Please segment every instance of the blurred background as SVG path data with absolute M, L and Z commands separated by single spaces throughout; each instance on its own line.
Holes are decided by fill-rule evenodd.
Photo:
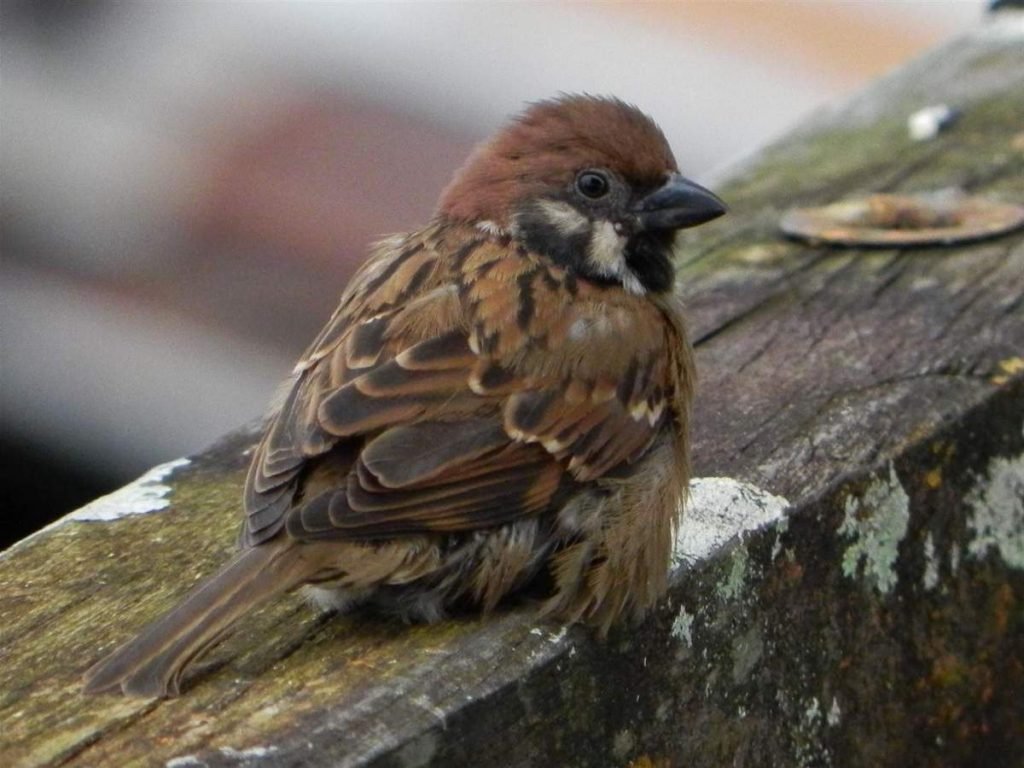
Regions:
M 348 276 L 372 239 L 425 224 L 438 192 L 473 144 L 526 102 L 567 90 L 617 95 L 642 107 L 660 121 L 686 174 L 704 181 L 822 106 L 837 100 L 923 51 L 980 22 L 983 0 L 916 2 L 748 2 L 460 4 L 456 3 L 366 4 L 1 0 L 0 37 L 0 485 L 4 495 L 0 547 L 165 460 L 196 451 L 222 434 L 259 416 L 290 366 L 332 311 Z

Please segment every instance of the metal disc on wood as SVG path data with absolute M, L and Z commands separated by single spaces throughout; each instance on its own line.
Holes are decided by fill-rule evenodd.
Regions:
M 924 245 L 948 245 L 990 238 L 1010 232 L 1024 225 L 1024 206 L 1002 203 L 943 190 L 936 192 L 908 195 L 877 194 L 845 201 L 822 207 L 793 209 L 783 216 L 779 226 L 786 235 L 813 243 L 827 243 L 846 246 L 893 247 Z

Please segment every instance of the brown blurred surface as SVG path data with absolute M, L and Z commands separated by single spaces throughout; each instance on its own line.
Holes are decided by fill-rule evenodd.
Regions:
M 431 216 L 436 194 L 473 145 L 472 141 L 420 120 L 333 94 L 312 95 L 276 105 L 263 116 L 263 122 L 242 134 L 224 135 L 208 149 L 207 176 L 197 182 L 197 193 L 183 213 L 197 248 L 181 265 L 185 280 L 169 287 L 168 300 L 234 332 L 280 345 L 283 352 L 300 350 L 327 317 L 353 270 L 362 262 L 371 243 L 386 234 L 415 228 Z
M 608 4 L 607 8 L 663 29 L 668 28 L 679 32 L 699 30 L 701 35 L 724 46 L 746 50 L 749 54 L 797 68 L 809 68 L 823 73 L 844 87 L 851 87 L 883 74 L 948 37 L 948 24 L 923 12 L 910 19 L 900 13 L 900 3 L 874 3 L 873 13 L 865 13 L 865 2 L 815 2 L 811 0 L 789 0 L 785 2 L 641 2 Z M 904 15 L 911 3 L 902 3 Z

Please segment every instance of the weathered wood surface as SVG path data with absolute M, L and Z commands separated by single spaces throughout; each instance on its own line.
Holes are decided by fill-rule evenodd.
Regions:
M 733 479 L 700 482 L 694 512 L 681 534 L 679 567 L 665 606 L 641 627 L 619 629 L 603 644 L 584 631 L 537 624 L 515 609 L 484 623 L 467 617 L 431 627 L 408 627 L 363 615 L 324 620 L 293 596 L 250 618 L 211 659 L 212 668 L 179 700 L 156 702 L 80 695 L 78 676 L 89 663 L 175 601 L 232 548 L 251 429 L 239 432 L 164 478 L 120 497 L 122 511 L 167 507 L 110 522 L 66 521 L 0 555 L 0 763 L 7 765 L 223 765 L 442 766 L 998 765 L 1024 752 L 1024 232 L 966 247 L 876 251 L 838 250 L 786 242 L 777 235 L 777 220 L 787 206 L 826 203 L 857 193 L 959 187 L 1007 201 L 1024 202 L 1024 17 L 1007 12 L 975 33 L 930 55 L 763 152 L 722 187 L 733 214 L 689 236 L 680 259 L 702 379 L 695 439 L 696 474 Z M 959 123 L 931 143 L 910 143 L 904 122 L 911 111 L 941 101 L 963 109 Z M 789 500 L 789 514 L 779 515 L 782 503 L 738 484 L 743 481 Z M 111 502 L 83 514 L 117 512 Z

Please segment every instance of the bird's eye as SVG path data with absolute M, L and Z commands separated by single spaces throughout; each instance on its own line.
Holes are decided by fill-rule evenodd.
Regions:
M 592 199 L 600 198 L 608 194 L 610 187 L 609 180 L 605 174 L 597 171 L 587 170 L 578 174 L 575 184 L 578 191 L 585 196 Z

